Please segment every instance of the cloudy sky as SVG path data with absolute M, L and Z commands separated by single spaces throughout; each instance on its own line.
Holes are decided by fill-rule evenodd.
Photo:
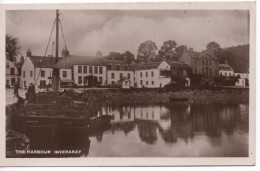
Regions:
M 157 47 L 160 48 L 163 42 L 167 40 L 175 40 L 178 45 L 186 45 L 197 51 L 204 50 L 207 43 L 211 41 L 216 41 L 223 47 L 234 46 L 240 44 L 249 44 L 249 15 L 248 11 L 243 11 L 231 10 L 227 11 L 217 10 L 216 11 L 210 10 L 170 10 L 166 11 L 158 10 L 154 11 L 148 10 L 134 10 L 130 11 L 116 10 L 60 10 L 61 15 L 60 17 L 64 33 L 67 46 L 71 54 L 76 55 L 91 56 L 95 55 L 97 51 L 101 51 L 105 55 L 112 51 L 121 53 L 128 50 L 136 55 L 138 47 L 143 41 L 150 40 L 156 42 Z M 52 10 L 48 11 L 34 10 L 25 10 L 21 11 L 6 11 L 6 33 L 19 38 L 22 49 L 22 55 L 25 55 L 26 50 L 30 48 L 34 55 L 44 55 L 44 54 L 54 21 L 56 11 Z M 63 39 L 60 35 L 60 48 L 64 47 Z M 52 41 L 53 43 L 56 37 L 53 34 Z M 51 55 L 51 46 L 48 52 Z

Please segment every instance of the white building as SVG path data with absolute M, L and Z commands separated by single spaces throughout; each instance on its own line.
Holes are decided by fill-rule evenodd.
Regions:
M 224 77 L 229 77 L 234 75 L 234 71 L 232 67 L 226 62 L 225 64 L 219 64 L 219 75 L 226 76 Z
M 6 62 L 6 86 L 9 87 L 13 87 L 16 81 L 19 85 L 20 80 L 20 76 L 18 70 L 18 69 L 13 62 L 12 62 L 7 59 Z
M 53 67 L 55 62 L 55 58 L 51 57 L 33 56 L 29 55 L 25 60 L 23 65 L 21 69 L 21 78 L 22 86 L 23 88 L 27 88 L 30 84 L 31 83 L 35 84 L 36 89 L 37 88 L 45 88 L 48 86 L 47 85 L 51 84 L 51 80 Z M 64 68 L 60 68 L 60 76 L 61 82 L 64 80 L 71 79 L 72 75 L 71 73 L 71 69 Z M 58 59 L 61 60 L 61 58 Z
M 161 62 L 153 62 L 142 64 L 135 70 L 135 87 L 140 88 L 145 87 L 150 88 L 154 88 L 163 87 L 171 81 L 171 78 L 163 73 L 163 72 L 168 71 L 170 72 L 171 69 L 169 64 L 167 62 L 163 61 Z
M 134 87 L 134 78 L 135 80 L 134 70 L 127 65 L 111 65 L 108 67 L 107 74 L 107 84 L 113 86 L 117 85 L 118 82 L 124 78 L 127 78 L 130 82 L 130 87 Z

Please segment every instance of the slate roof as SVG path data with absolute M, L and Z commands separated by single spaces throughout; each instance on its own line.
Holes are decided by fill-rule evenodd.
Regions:
M 55 64 L 55 59 L 54 57 L 50 57 L 36 56 L 31 56 L 29 57 L 33 64 L 35 68 L 53 68 L 54 62 Z M 59 60 L 61 59 L 60 57 Z

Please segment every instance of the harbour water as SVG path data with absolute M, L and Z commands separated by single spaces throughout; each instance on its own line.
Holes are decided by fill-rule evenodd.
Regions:
M 57 146 L 50 148 L 49 144 L 46 140 L 45 144 L 43 140 L 51 137 L 44 137 L 37 132 L 31 131 L 34 136 L 34 140 L 38 140 L 43 143 L 36 148 L 30 150 L 56 150 L 56 154 L 52 157 L 71 157 L 67 150 L 82 150 L 74 157 L 248 157 L 248 143 L 249 109 L 248 103 L 234 103 L 198 101 L 196 102 L 172 102 L 148 105 L 140 104 L 117 104 L 103 102 L 97 103 L 93 103 L 93 107 L 90 109 L 92 116 L 107 115 L 112 115 L 111 125 L 94 130 L 86 131 L 86 137 L 77 137 L 72 132 L 61 139 L 56 139 L 52 141 L 62 144 L 61 149 Z M 47 157 L 42 154 L 34 157 Z M 7 122 L 7 130 L 10 123 Z

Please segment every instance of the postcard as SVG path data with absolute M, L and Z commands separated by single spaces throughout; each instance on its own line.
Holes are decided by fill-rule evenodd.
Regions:
M 1 101 L 1 117 L 0 166 L 173 166 L 214 165 L 255 165 L 255 108 L 256 12 L 255 2 L 181 2 L 135 3 L 29 4 L 0 4 L 1 40 L 1 94 L 5 96 Z

